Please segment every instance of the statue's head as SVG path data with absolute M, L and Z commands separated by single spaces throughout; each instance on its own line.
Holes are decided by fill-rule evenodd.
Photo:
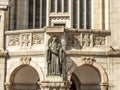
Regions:
M 57 41 L 57 37 L 53 37 L 53 41 Z

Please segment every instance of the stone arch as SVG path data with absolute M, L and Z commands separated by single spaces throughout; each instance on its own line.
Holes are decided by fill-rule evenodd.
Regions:
M 70 81 L 73 71 L 78 67 L 85 65 L 87 65 L 91 66 L 99 71 L 99 73 L 101 78 L 101 82 L 100 85 L 101 83 L 100 87 L 101 85 L 101 90 L 108 90 L 108 78 L 107 74 L 105 70 L 100 64 L 96 62 L 94 58 L 84 58 L 80 61 L 79 59 L 78 61 L 76 60 L 77 61 L 73 63 L 76 63 L 72 65 L 72 68 L 71 66 L 68 72 L 68 81 Z
M 14 72 L 17 68 L 19 68 L 24 65 L 26 65 L 30 66 L 36 70 L 40 79 L 40 81 L 44 81 L 45 80 L 45 76 L 42 70 L 37 63 L 34 62 L 30 60 L 31 61 L 27 60 L 25 61 L 24 59 L 22 60 L 19 62 L 18 62 L 11 66 L 7 73 L 5 85 L 6 85 L 6 89 L 7 87 L 10 88 L 12 83 L 13 82 L 10 82 L 11 77 Z M 9 88 L 8 90 L 10 90 Z M 38 83 L 39 83 L 39 82 L 38 81 Z

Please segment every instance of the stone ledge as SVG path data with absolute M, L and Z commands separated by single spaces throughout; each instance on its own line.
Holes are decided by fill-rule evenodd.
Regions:
M 50 81 L 52 82 L 47 81 L 43 81 L 42 83 L 41 81 L 41 87 L 44 88 L 62 88 L 60 89 L 65 88 L 66 88 L 68 83 L 66 82 L 68 81 L 55 81 L 57 82 L 53 81 L 54 82 Z
M 7 10 L 8 9 L 8 5 L 1 5 L 0 3 L 0 10 Z
M 65 31 L 63 26 L 58 26 L 54 27 L 47 27 L 46 29 L 46 33 L 50 34 L 57 33 L 64 33 L 64 31 Z
M 36 56 L 41 55 L 45 55 L 45 51 L 21 51 L 19 52 L 9 52 L 9 56 L 27 56 L 31 55 Z
M 120 56 L 120 51 L 102 51 L 104 52 L 100 51 L 102 52 L 96 51 L 87 51 L 75 50 L 77 51 L 73 50 L 75 51 L 69 50 L 67 50 L 66 53 L 68 55 L 75 55 L 88 56 L 106 56 L 113 57 Z

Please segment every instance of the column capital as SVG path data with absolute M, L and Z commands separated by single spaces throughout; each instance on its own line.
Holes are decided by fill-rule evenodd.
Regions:
M 101 86 L 101 90 L 108 90 L 108 83 L 101 83 L 100 86 Z

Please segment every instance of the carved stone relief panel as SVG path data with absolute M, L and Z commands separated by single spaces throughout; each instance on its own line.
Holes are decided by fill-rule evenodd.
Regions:
M 90 33 L 82 33 L 82 46 L 85 47 L 93 46 L 93 41 L 92 43 L 93 39 L 92 41 L 93 38 L 93 35 Z
M 14 36 L 14 34 L 6 36 L 7 42 L 6 42 L 8 47 L 12 46 L 16 46 L 24 48 L 31 47 L 33 46 L 31 45 L 36 45 L 45 43 L 44 42 L 44 34 L 42 33 L 23 33 L 21 34 L 15 34 Z
M 80 49 L 81 47 L 80 34 L 71 34 L 73 33 L 67 35 L 67 41 L 66 39 L 67 43 L 67 49 L 72 49 L 73 48 Z
M 32 42 L 33 40 L 33 45 L 36 44 L 43 44 L 44 42 L 44 34 L 36 33 L 34 33 L 33 35 Z
M 31 37 L 32 39 L 31 35 L 33 34 L 29 33 L 25 33 L 20 35 L 21 37 L 21 47 L 30 47 L 31 45 L 31 39 L 32 41 Z
M 20 36 L 18 35 L 10 35 L 8 39 L 8 46 L 19 46 L 20 44 Z
M 94 46 L 104 46 L 105 44 L 106 38 L 104 34 L 95 34 L 94 37 Z

